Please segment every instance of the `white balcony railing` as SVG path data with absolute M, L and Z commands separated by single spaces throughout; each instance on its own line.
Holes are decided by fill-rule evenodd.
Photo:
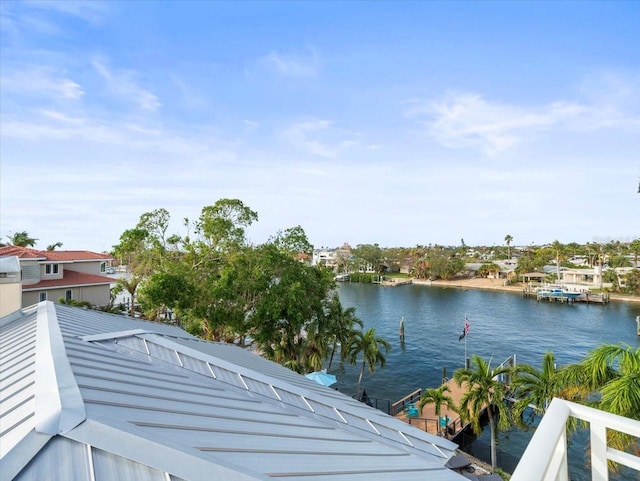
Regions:
M 607 446 L 606 429 L 611 429 L 640 438 L 640 422 L 585 406 L 555 398 L 542 419 L 512 476 L 510 481 L 569 481 L 567 453 L 566 423 L 570 416 L 588 422 L 590 427 L 591 471 L 593 481 L 608 481 L 609 477 L 607 460 L 614 461 L 640 472 L 640 457 L 611 448 Z

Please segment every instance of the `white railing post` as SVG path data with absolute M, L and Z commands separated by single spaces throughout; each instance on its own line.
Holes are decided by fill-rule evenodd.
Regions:
M 632 453 L 620 451 L 607 445 L 607 428 L 640 438 L 640 421 L 623 417 L 578 404 L 554 398 L 549 406 L 511 477 L 512 481 L 569 481 L 568 464 L 566 422 L 570 416 L 590 423 L 591 475 L 592 481 L 609 481 L 608 459 L 640 472 L 640 457 Z
M 595 421 L 590 421 L 590 428 L 591 460 L 592 481 L 608 481 L 607 450 L 606 425 Z

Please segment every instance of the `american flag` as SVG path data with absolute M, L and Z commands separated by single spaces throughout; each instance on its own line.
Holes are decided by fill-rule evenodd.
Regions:
M 460 336 L 459 335 L 459 340 L 461 340 L 465 338 L 469 333 L 470 324 L 467 318 L 465 318 L 465 323 L 464 328 Z

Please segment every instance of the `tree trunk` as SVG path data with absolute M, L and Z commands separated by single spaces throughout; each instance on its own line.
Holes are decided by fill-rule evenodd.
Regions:
M 330 370 L 336 349 L 336 343 L 334 343 L 333 346 L 331 354 L 330 359 L 327 370 L 327 372 Z
M 356 398 L 359 400 L 360 398 L 360 387 L 364 372 L 365 368 L 365 362 L 363 359 L 362 365 L 359 376 L 357 386 Z
M 494 422 L 493 415 L 490 405 L 487 409 L 488 415 L 490 428 L 491 438 L 491 461 L 492 471 L 496 470 L 497 465 L 496 460 L 496 442 Z

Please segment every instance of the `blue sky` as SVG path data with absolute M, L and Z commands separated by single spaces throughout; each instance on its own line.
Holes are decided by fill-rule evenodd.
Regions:
M 110 250 L 123 231 L 134 226 L 142 213 L 165 207 L 173 217 L 172 231 L 182 233 L 182 218 L 197 219 L 201 208 L 223 198 L 238 198 L 260 215 L 248 232 L 251 242 L 261 243 L 280 230 L 301 224 L 315 247 L 377 243 L 382 246 L 449 245 L 502 245 L 508 233 L 516 245 L 617 240 L 629 241 L 640 234 L 640 2 L 179 2 L 19 1 L 0 2 L 0 236 L 25 230 L 37 239 L 40 249 L 60 240 L 64 249 Z

